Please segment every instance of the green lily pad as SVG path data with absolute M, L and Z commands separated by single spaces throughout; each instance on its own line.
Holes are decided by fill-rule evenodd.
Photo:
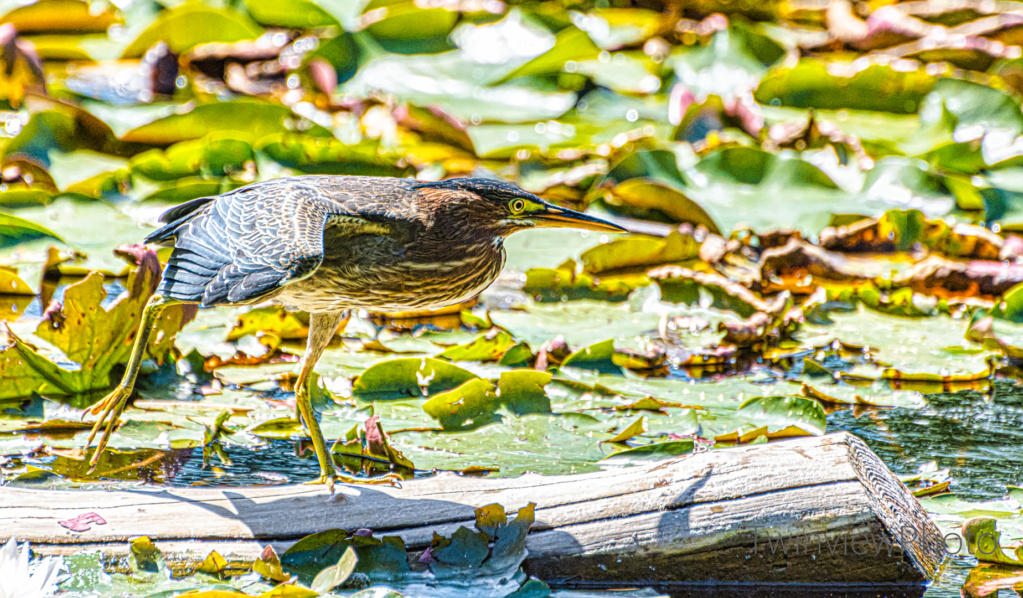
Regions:
M 673 231 L 666 237 L 633 236 L 616 238 L 587 250 L 581 254 L 580 259 L 583 265 L 583 272 L 600 273 L 608 271 L 681 262 L 698 257 L 700 244 L 690 235 L 682 235 L 677 231 Z
M 231 101 L 203 104 L 187 107 L 168 115 L 156 113 L 156 119 L 126 131 L 120 136 L 123 141 L 160 145 L 168 145 L 184 141 L 203 138 L 211 134 L 230 135 L 253 143 L 268 135 L 285 133 L 303 120 L 285 107 L 265 101 L 250 99 L 238 99 Z M 317 125 L 311 125 L 304 134 L 316 136 L 326 136 L 329 132 Z
M 522 415 L 534 413 L 550 413 L 552 409 L 551 402 L 545 389 L 554 376 L 550 373 L 524 369 L 519 369 L 501 373 L 497 383 L 497 395 L 500 399 L 501 404 L 516 415 Z
M 767 426 L 769 430 L 783 429 L 793 425 L 813 434 L 823 434 L 826 428 L 826 414 L 822 405 L 814 399 L 795 396 L 772 396 L 770 397 L 754 397 L 744 402 L 737 411 L 736 415 L 743 417 L 753 424 L 760 426 Z
M 165 11 L 124 50 L 123 57 L 128 58 L 141 56 L 145 51 L 158 42 L 164 41 L 173 53 L 180 54 L 200 44 L 214 42 L 232 42 L 254 39 L 263 34 L 262 28 L 237 11 L 207 7 L 199 3 L 188 3 Z
M 21 242 L 43 238 L 50 238 L 63 242 L 60 236 L 45 227 L 30 221 L 10 214 L 0 213 L 0 248 L 15 245 Z
M 249 13 L 256 22 L 266 26 L 275 26 L 289 28 L 305 28 L 341 25 L 338 19 L 326 9 L 311 1 L 305 0 L 245 0 L 245 5 Z
M 622 450 L 607 456 L 601 461 L 616 460 L 661 460 L 693 452 L 695 445 L 693 440 L 682 440 L 680 441 L 672 441 L 658 442 Z
M 437 357 L 444 358 L 454 361 L 498 361 L 516 343 L 511 335 L 506 332 L 498 330 L 494 334 L 489 333 L 479 336 L 470 343 L 451 347 L 440 353 Z
M 425 395 L 450 390 L 469 381 L 479 379 L 476 374 L 445 361 L 426 357 L 422 358 L 405 358 L 381 362 L 367 369 L 354 380 L 353 391 L 357 396 L 371 400 Z
M 397 166 L 396 161 L 379 155 L 376 145 L 369 145 L 361 147 L 348 145 L 336 139 L 326 139 L 304 135 L 286 134 L 267 138 L 258 147 L 258 151 L 273 160 L 285 166 L 305 173 L 316 174 L 341 174 L 371 176 L 401 176 L 408 173 L 408 168 Z
M 907 114 L 919 111 L 926 95 L 934 88 L 937 78 L 921 67 L 910 70 L 870 61 L 835 62 L 812 58 L 805 58 L 792 68 L 781 68 L 764 77 L 756 89 L 755 97 L 759 103 L 807 108 L 872 110 Z
M 458 20 L 459 14 L 447 8 L 428 8 L 410 0 L 371 0 L 364 6 L 364 11 L 382 10 L 382 18 L 372 23 L 366 30 L 382 47 L 391 52 L 406 54 L 438 52 L 453 48 L 448 38 Z
M 496 411 L 500 404 L 497 388 L 489 381 L 482 379 L 476 379 L 469 381 L 453 390 L 435 395 L 423 404 L 424 411 L 439 422 L 446 429 L 473 429 L 487 424 L 500 418 Z
M 579 61 L 596 58 L 600 50 L 587 34 L 573 25 L 560 31 L 556 36 L 554 46 L 542 54 L 520 66 L 505 76 L 503 81 L 522 77 L 560 72 L 568 61 Z
M 164 150 L 155 149 L 135 156 L 130 160 L 130 167 L 133 173 L 140 174 L 154 181 L 171 181 L 185 177 L 197 175 L 221 177 L 237 171 L 244 170 L 245 163 L 254 159 L 254 153 L 248 142 L 228 136 L 213 135 L 205 139 L 177 143 Z
M 578 350 L 569 355 L 562 363 L 562 367 L 574 367 L 594 370 L 604 373 L 621 373 L 623 369 L 614 362 L 615 351 L 613 338 Z

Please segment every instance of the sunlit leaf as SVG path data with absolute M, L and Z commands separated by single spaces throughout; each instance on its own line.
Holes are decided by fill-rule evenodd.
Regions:
M 568 27 L 557 33 L 554 46 L 545 53 L 520 66 L 505 76 L 504 80 L 533 75 L 544 74 L 561 71 L 566 62 L 584 60 L 597 57 L 600 50 L 585 32 L 575 27 Z
M 365 11 L 381 10 L 383 17 L 371 24 L 367 30 L 383 47 L 392 52 L 403 53 L 421 53 L 442 51 L 452 48 L 447 39 L 458 19 L 458 13 L 446 8 L 428 8 L 410 0 L 370 0 L 364 7 Z
M 211 8 L 198 3 L 187 3 L 175 8 L 165 11 L 158 16 L 155 22 L 139 35 L 123 52 L 124 57 L 139 57 L 150 47 L 160 41 L 165 42 L 173 52 L 180 54 L 201 43 L 218 42 L 232 42 L 257 38 L 264 32 L 261 28 L 241 13 L 231 10 Z
M 500 404 L 496 387 L 484 378 L 469 381 L 453 390 L 435 395 L 423 404 L 424 411 L 432 417 L 440 422 L 443 427 L 455 429 L 480 427 L 500 417 L 495 411 Z
M 280 559 L 272 546 L 267 545 L 262 552 L 259 557 L 253 564 L 253 571 L 257 573 L 264 578 L 271 581 L 280 582 L 286 581 L 291 576 L 283 571 Z
M 130 565 L 134 571 L 156 572 L 165 567 L 162 555 L 160 551 L 148 537 L 142 536 L 132 540 L 130 544 L 130 555 L 129 559 Z
M 340 24 L 337 19 L 326 10 L 315 3 L 307 0 L 245 0 L 245 5 L 253 19 L 263 25 L 293 28 L 306 28 Z
M 454 361 L 498 361 L 515 343 L 514 339 L 506 332 L 495 329 L 492 333 L 488 333 L 477 338 L 469 343 L 448 348 L 437 356 Z
M 679 262 L 695 258 L 699 255 L 699 243 L 690 235 L 685 235 L 673 230 L 667 237 L 661 238 L 641 236 L 631 236 L 612 239 L 610 242 L 598 245 L 582 253 L 580 257 L 585 272 L 597 273 L 619 269 Z
M 646 419 L 645 417 L 640 417 L 605 442 L 618 443 L 624 442 L 633 438 L 634 437 L 647 432 Z
M 1023 566 L 1023 546 L 1016 546 L 1013 557 L 1006 555 L 1001 544 L 1001 532 L 997 530 L 997 519 L 985 517 L 978 517 L 964 522 L 962 526 L 963 536 L 966 540 L 969 553 L 982 562 L 988 562 L 1008 565 Z
M 658 442 L 622 450 L 607 456 L 603 460 L 621 459 L 634 460 L 660 460 L 685 454 L 692 452 L 695 445 L 693 440 L 682 440 L 680 441 L 672 441 Z
M 132 272 L 127 281 L 128 293 L 107 309 L 102 306 L 105 295 L 102 276 L 95 273 L 65 290 L 62 309 L 48 312 L 48 317 L 39 324 L 35 334 L 60 349 L 64 356 L 81 367 L 68 370 L 45 357 L 29 344 L 14 336 L 12 345 L 0 352 L 0 379 L 6 381 L 0 387 L 0 398 L 26 397 L 35 392 L 46 395 L 73 395 L 104 389 L 112 385 L 111 374 L 117 366 L 127 362 L 143 307 L 157 285 L 159 272 L 155 252 L 141 252 L 141 266 Z M 157 358 L 164 358 L 172 345 L 175 334 L 195 311 L 181 306 L 173 306 L 163 311 L 145 354 Z
M 219 575 L 228 567 L 228 563 L 224 557 L 214 550 L 210 552 L 210 553 L 197 568 L 196 571 L 214 575 Z
M 325 139 L 305 135 L 285 134 L 265 139 L 258 147 L 259 151 L 282 165 L 307 173 L 318 174 L 341 174 L 375 176 L 397 176 L 407 173 L 407 168 L 397 166 L 396 161 L 379 155 L 374 145 L 352 146 L 335 139 Z
M 173 145 L 165 150 L 152 150 L 133 157 L 130 162 L 130 167 L 133 172 L 158 181 L 173 180 L 188 176 L 199 175 L 220 177 L 244 169 L 245 163 L 255 158 L 251 147 L 246 141 L 227 136 L 214 135 L 206 139 L 181 142 Z
M 6 213 L 0 213 L 0 248 L 17 244 L 23 242 L 48 237 L 63 242 L 60 236 L 45 227 L 25 219 Z
M 918 111 L 925 97 L 935 86 L 936 78 L 921 67 L 912 70 L 902 69 L 868 60 L 852 62 L 829 62 L 815 58 L 805 58 L 794 67 L 779 69 L 765 76 L 756 89 L 755 96 L 760 103 L 806 108 L 873 110 L 900 113 L 914 113 Z
M 375 398 L 388 398 L 402 396 L 421 396 L 426 393 L 430 394 L 451 389 L 478 377 L 473 373 L 447 362 L 431 358 L 404 358 L 378 363 L 365 370 L 354 382 L 353 391 L 358 395 Z
M 352 547 L 348 547 L 342 556 L 336 564 L 326 568 L 317 575 L 310 585 L 310 589 L 314 592 L 321 594 L 329 591 L 341 584 L 350 577 L 354 571 L 358 561 L 357 555 Z
M 301 122 L 301 118 L 283 106 L 254 99 L 238 99 L 231 101 L 187 106 L 179 111 L 131 129 L 121 135 L 121 140 L 158 145 L 168 145 L 188 140 L 197 139 L 216 133 L 235 137 L 254 142 L 268 135 L 286 132 Z M 316 125 L 311 125 L 306 135 L 324 135 L 327 131 Z

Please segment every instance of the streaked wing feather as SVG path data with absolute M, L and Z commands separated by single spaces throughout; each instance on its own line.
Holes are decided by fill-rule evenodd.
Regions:
M 195 200 L 174 208 L 164 215 L 169 224 L 146 238 L 148 242 L 173 242 L 175 247 L 165 272 L 162 292 L 173 298 L 200 302 L 203 306 L 255 302 L 271 296 L 283 286 L 311 275 L 323 260 L 325 227 L 338 227 L 337 234 L 363 234 L 392 235 L 399 227 L 387 209 L 387 202 L 361 196 L 355 192 L 329 184 L 327 177 L 294 177 L 254 184 L 211 199 Z

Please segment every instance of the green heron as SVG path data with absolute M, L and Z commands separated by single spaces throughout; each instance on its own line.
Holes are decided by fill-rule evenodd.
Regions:
M 460 178 L 424 183 L 399 178 L 343 176 L 298 176 L 255 183 L 218 196 L 195 199 L 173 208 L 160 216 L 165 225 L 145 238 L 146 242 L 174 246 L 157 291 L 146 305 L 128 365 L 120 385 L 91 411 L 99 414 L 85 447 L 90 447 L 98 431 L 107 423 L 90 463 L 95 468 L 132 390 L 154 321 L 168 305 L 187 303 L 209 306 L 252 304 L 269 300 L 310 313 L 308 345 L 299 365 L 296 393 L 297 411 L 312 440 L 322 474 L 318 481 L 332 485 L 338 477 L 310 403 L 309 377 L 317 361 L 350 309 L 393 311 L 436 308 L 471 299 L 497 279 L 505 261 L 504 238 L 515 232 L 536 227 L 571 227 L 610 232 L 624 232 L 618 225 L 553 205 L 509 183 L 483 178 Z

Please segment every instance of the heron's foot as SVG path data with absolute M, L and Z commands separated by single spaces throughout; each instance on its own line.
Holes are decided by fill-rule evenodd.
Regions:
M 324 473 L 315 479 L 303 483 L 307 485 L 326 484 L 332 493 L 336 482 L 351 484 L 389 484 L 393 486 L 399 486 L 403 479 L 399 474 L 393 473 L 377 477 L 365 478 L 357 477 L 334 472 L 330 473 Z
M 99 419 L 94 423 L 84 447 L 86 454 L 100 429 L 105 427 L 90 461 L 89 474 L 94 472 L 126 403 L 132 392 L 132 389 L 119 386 L 96 405 L 86 412 L 92 414 L 99 414 Z

